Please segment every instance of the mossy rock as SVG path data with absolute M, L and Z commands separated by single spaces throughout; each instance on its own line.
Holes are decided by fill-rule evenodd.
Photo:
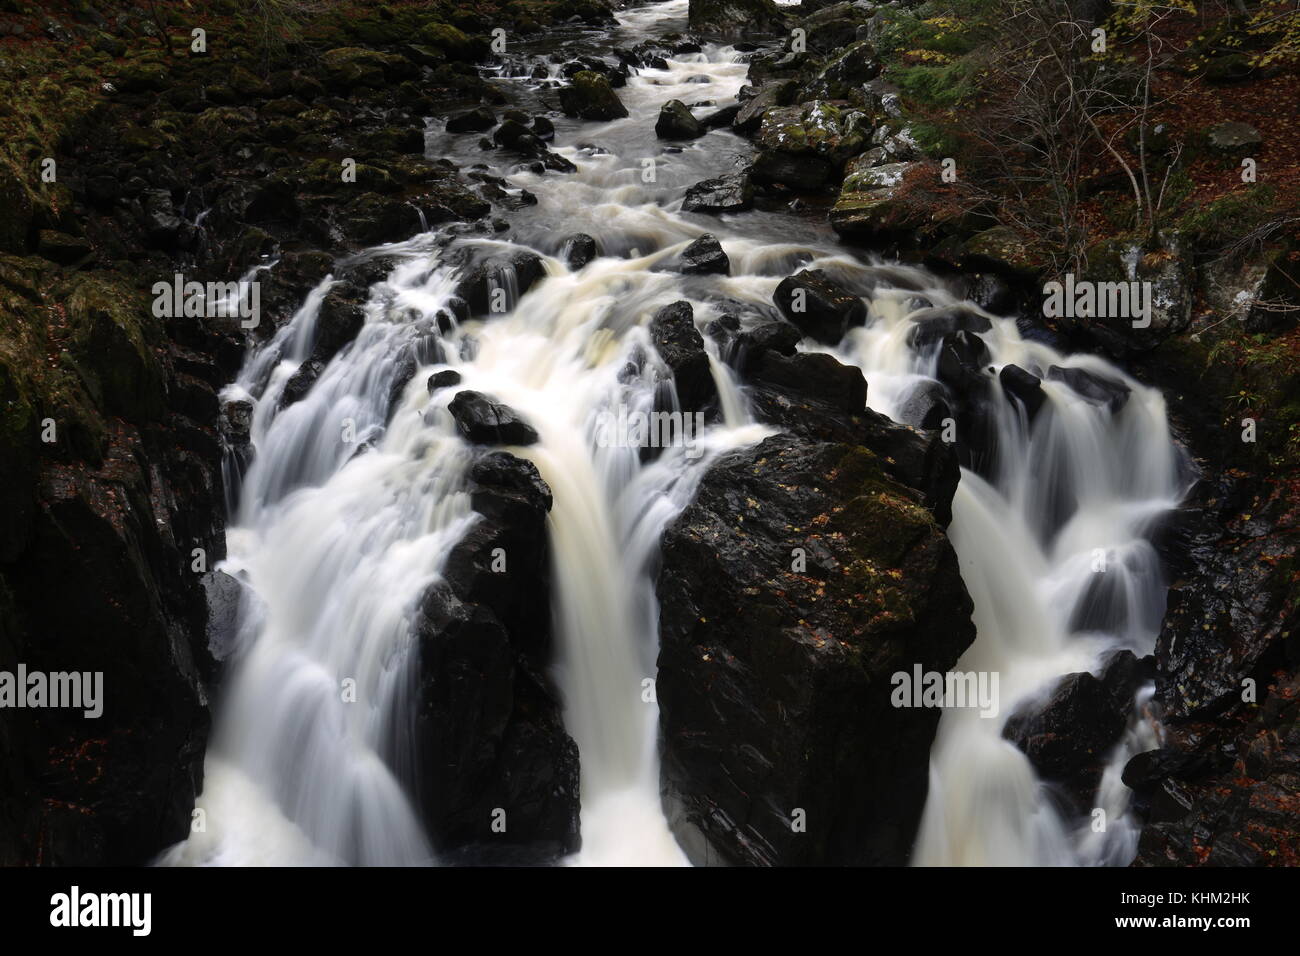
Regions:
M 150 313 L 150 303 L 134 289 L 94 273 L 78 274 L 54 292 L 54 297 L 63 304 L 72 335 L 75 357 L 99 382 L 107 409 L 135 422 L 160 417 L 164 408 L 164 375 L 154 350 L 161 337 L 160 324 Z
M 322 64 L 326 72 L 327 84 L 333 88 L 344 92 L 366 87 L 382 90 L 386 82 L 387 56 L 375 51 L 352 47 L 329 50 L 322 57 Z
M 162 63 L 147 61 L 136 61 L 124 65 L 118 73 L 115 82 L 116 87 L 124 92 L 159 92 L 166 88 L 168 80 L 168 71 Z
M 480 38 L 473 38 L 461 30 L 447 23 L 427 23 L 420 31 L 419 37 L 423 46 L 441 51 L 451 60 L 467 62 L 476 62 L 484 57 L 488 51 L 487 43 Z
M 628 113 L 611 86 L 608 79 L 603 74 L 584 70 L 576 73 L 568 86 L 560 89 L 560 100 L 562 108 L 567 115 L 595 121 L 610 120 L 626 117 Z

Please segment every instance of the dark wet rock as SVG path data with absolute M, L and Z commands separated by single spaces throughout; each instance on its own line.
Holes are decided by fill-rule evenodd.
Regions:
M 867 391 L 867 382 L 858 368 L 844 365 L 826 353 L 800 352 L 787 356 L 773 350 L 767 350 L 752 365 L 750 376 L 753 380 L 779 387 L 787 391 L 806 395 L 844 412 L 861 412 L 865 406 Z
M 588 120 L 603 121 L 626 117 L 628 113 L 604 75 L 587 70 L 576 72 L 570 84 L 560 90 L 560 103 L 566 115 Z
M 1079 368 L 1052 366 L 1047 371 L 1047 379 L 1055 381 L 1061 381 L 1082 397 L 1096 404 L 1104 405 L 1113 413 L 1118 413 L 1127 402 L 1132 391 L 1125 383 Z
M 676 266 L 677 270 L 685 274 L 718 274 L 727 275 L 730 271 L 730 260 L 714 235 L 704 234 L 689 244 L 680 254 Z
M 1036 376 L 1013 364 L 1008 364 L 999 371 L 999 381 L 1004 391 L 1020 403 L 1025 410 L 1029 422 L 1034 420 L 1046 399 L 1042 389 L 1041 380 Z
M 674 99 L 667 102 L 661 109 L 655 125 L 656 136 L 662 139 L 688 139 L 697 138 L 707 131 L 682 101 Z
M 977 334 L 987 332 L 992 328 L 991 320 L 970 308 L 956 307 L 934 307 L 920 310 L 912 315 L 913 327 L 909 333 L 909 343 L 916 348 L 924 348 L 940 342 L 953 333 L 960 331 Z
M 968 277 L 967 298 L 976 305 L 988 312 L 998 315 L 1006 315 L 1014 311 L 1017 305 L 1017 293 L 1004 277 L 991 273 L 976 273 Z
M 540 142 L 533 134 L 529 127 L 514 119 L 508 118 L 493 132 L 493 142 L 498 146 L 517 151 L 528 151 Z
M 462 435 L 471 443 L 480 444 L 530 445 L 539 440 L 536 431 L 511 408 L 495 401 L 478 391 L 467 390 L 457 393 L 448 407 Z
M 553 123 L 547 116 L 538 116 L 533 118 L 532 123 L 532 130 L 539 140 L 546 142 L 553 140 L 555 135 L 555 128 Z
M 786 19 L 780 7 L 771 0 L 692 0 L 689 4 L 688 22 L 691 30 L 722 36 L 747 36 L 756 33 L 779 33 L 786 29 Z
M 714 214 L 747 210 L 753 206 L 753 189 L 747 172 L 735 174 L 699 182 L 688 189 L 682 207 L 683 211 Z
M 1124 769 L 1123 781 L 1134 790 L 1137 809 L 1145 822 L 1133 866 L 1295 866 L 1297 858 L 1295 806 L 1300 794 L 1300 682 L 1293 676 L 1275 681 L 1252 714 L 1242 714 L 1233 719 L 1174 726 L 1166 748 L 1135 756 Z
M 210 656 L 199 661 L 200 665 L 225 661 L 238 647 L 238 627 L 243 588 L 237 580 L 224 572 L 214 570 L 201 575 L 200 582 L 204 591 L 207 609 L 205 631 L 206 646 Z M 211 683 L 217 676 L 217 669 L 209 667 L 204 677 Z
M 990 354 L 986 344 L 977 334 L 965 331 L 956 331 L 944 337 L 940 350 L 936 377 L 942 382 L 952 385 L 959 390 L 964 391 L 968 388 L 964 383 L 972 375 L 982 375 L 982 369 L 988 362 Z
M 661 712 L 665 798 L 674 832 L 693 861 L 744 864 L 904 864 L 926 795 L 929 748 L 939 716 L 938 709 L 892 707 L 889 678 L 919 663 L 924 669 L 947 670 L 973 638 L 969 602 L 950 546 L 914 491 L 886 476 L 873 449 L 788 434 L 724 455 L 705 476 L 694 501 L 665 532 L 658 592 L 662 609 L 657 689 Z M 796 817 L 806 822 L 806 833 L 791 826 Z
M 804 336 L 801 330 L 794 324 L 784 321 L 765 323 L 737 336 L 734 358 L 734 365 L 746 377 L 754 366 L 769 352 L 788 357 L 796 354 L 798 344 Z
M 868 313 L 862 299 L 848 291 L 820 270 L 805 270 L 781 281 L 774 294 L 774 301 L 783 314 L 807 336 L 828 345 L 837 345 L 850 327 L 863 324 Z
M 549 647 L 549 570 L 546 523 L 552 495 L 532 463 L 498 451 L 479 458 L 470 468 L 471 503 L 482 518 L 449 554 L 444 579 L 426 592 L 415 628 L 419 646 L 416 723 L 419 752 L 419 801 L 433 842 L 441 857 L 460 863 L 549 863 L 578 848 L 578 752 L 563 726 L 558 696 L 542 671 Z M 499 809 L 506 813 L 504 833 L 492 829 Z
M 570 269 L 576 271 L 584 267 L 600 255 L 597 243 L 593 237 L 584 233 L 578 233 L 565 240 L 562 254 Z
M 766 83 L 749 98 L 742 103 L 733 122 L 733 126 L 738 132 L 749 134 L 757 131 L 761 126 L 764 116 L 769 109 L 789 105 L 798 85 L 792 80 L 779 80 Z
M 1109 753 L 1123 734 L 1131 715 L 1137 690 L 1152 677 L 1151 658 L 1139 660 L 1127 649 L 1114 653 L 1103 665 L 1100 678 L 1086 671 L 1064 676 L 1044 702 L 1024 706 L 1007 720 L 1002 735 L 1021 749 L 1044 779 L 1061 784 L 1073 798 L 1079 811 L 1089 811 Z
M 461 374 L 454 370 L 444 370 L 439 372 L 432 374 L 427 381 L 427 389 L 430 394 L 442 389 L 452 387 L 459 384 L 462 380 Z
M 281 407 L 286 407 L 300 401 L 312 388 L 325 368 L 325 362 L 310 359 L 303 362 L 289 379 L 282 390 L 280 401 Z
M 678 404 L 681 410 L 689 412 L 699 411 L 717 395 L 703 339 L 695 325 L 692 305 L 688 302 L 680 301 L 663 307 L 655 315 L 650 324 L 650 335 L 656 351 L 671 371 Z M 663 410 L 673 410 L 673 403 L 661 397 L 656 404 Z
M 952 418 L 952 413 L 945 388 L 939 382 L 923 381 L 916 385 L 900 405 L 898 419 L 906 424 L 925 429 L 938 429 L 944 426 L 945 421 Z
M 126 426 L 107 432 L 98 464 L 75 458 L 44 464 L 25 489 L 34 499 L 27 534 L 0 547 L 18 546 L 19 556 L 0 565 L 0 634 L 4 635 L 6 670 L 21 662 L 32 672 L 102 672 L 101 713 L 93 720 L 82 715 L 86 708 L 0 709 L 0 862 L 9 865 L 145 865 L 166 847 L 188 836 L 193 803 L 202 789 L 204 752 L 211 718 L 205 677 L 214 667 L 207 645 L 208 607 L 199 574 L 192 572 L 191 548 L 201 548 L 213 562 L 225 554 L 218 527 L 220 450 L 214 438 L 189 425 L 187 437 L 158 420 L 161 442 Z M 0 359 L 0 395 L 8 399 L 6 369 Z M 4 427 L 6 469 L 14 468 Z
M 740 112 L 741 104 L 735 103 L 718 109 L 700 118 L 699 122 L 706 129 L 725 128 L 731 126 Z
M 1212 509 L 1193 509 L 1183 519 L 1184 549 L 1176 576 L 1169 589 L 1165 617 L 1156 647 L 1158 699 L 1170 719 L 1205 718 L 1244 705 L 1251 681 L 1258 701 L 1273 672 L 1280 667 L 1294 668 L 1300 657 L 1300 641 L 1296 638 L 1300 616 L 1290 589 L 1271 569 L 1291 566 L 1300 550 L 1300 535 L 1284 501 L 1273 491 L 1268 496 L 1249 505 L 1248 517 L 1227 520 Z
M 477 107 L 461 113 L 457 113 L 447 120 L 447 133 L 485 133 L 497 124 L 497 116 L 486 107 Z
M 545 266 L 540 256 L 528 250 L 520 250 L 509 254 L 491 255 L 474 262 L 462 270 L 456 286 L 456 295 L 466 304 L 468 316 L 480 316 L 503 313 L 512 309 L 520 297 L 546 275 Z

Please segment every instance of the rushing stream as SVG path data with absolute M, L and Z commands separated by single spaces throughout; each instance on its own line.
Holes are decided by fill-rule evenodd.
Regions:
M 832 351 L 865 372 L 871 408 L 905 421 L 911 390 L 935 374 L 936 354 L 907 344 L 913 297 L 953 303 L 943 282 L 917 269 L 869 264 L 838 247 L 824 226 L 779 212 L 703 218 L 679 212 L 687 185 L 728 171 L 750 152 L 746 141 L 720 130 L 673 151 L 654 136 L 654 119 L 665 100 L 730 102 L 748 71 L 730 46 L 708 46 L 632 76 L 619 93 L 630 117 L 600 124 L 558 119 L 554 149 L 579 167 L 573 175 L 495 168 L 539 201 L 509 214 L 511 231 L 498 240 L 431 233 L 381 250 L 399 262 L 370 292 L 366 324 L 301 401 L 280 408 L 284 386 L 311 351 L 327 278 L 276 336 L 254 352 L 224 397 L 252 400 L 254 456 L 230 519 L 226 570 L 245 584 L 239 638 L 206 765 L 205 828 L 168 853 L 167 862 L 193 864 L 304 863 L 418 864 L 438 862 L 411 801 L 413 618 L 448 551 L 476 520 L 465 490 L 470 454 L 446 408 L 456 389 L 427 393 L 428 375 L 445 369 L 522 413 L 540 434 L 538 444 L 510 450 L 533 461 L 555 495 L 550 519 L 558 680 L 566 725 L 581 754 L 582 848 L 572 863 L 684 864 L 660 808 L 656 710 L 641 699 L 642 681 L 656 672 L 657 608 L 650 571 L 663 527 L 683 508 L 715 455 L 771 433 L 751 420 L 744 392 L 716 354 L 712 365 L 725 419 L 702 435 L 699 456 L 678 447 L 643 465 L 635 449 L 596 442 L 594 421 L 620 406 L 647 410 L 655 398 L 654 358 L 631 378 L 623 371 L 634 351 L 654 356 L 646 327 L 657 307 L 686 298 L 701 329 L 736 301 L 769 312 L 776 283 L 800 267 L 823 269 L 849 287 L 871 291 L 871 319 Z M 932 753 L 931 791 L 914 857 L 918 864 L 1126 863 L 1135 847 L 1118 772 L 1125 754 L 1150 747 L 1155 727 L 1135 719 L 1097 795 L 1112 821 L 1104 834 L 1067 824 L 1023 755 L 999 736 L 1006 716 L 1065 672 L 1094 669 L 1109 649 L 1150 653 L 1164 604 L 1159 562 L 1143 534 L 1182 494 L 1160 394 L 1129 381 L 1133 398 L 1115 416 L 1056 382 L 1043 382 L 1054 411 L 1028 428 L 1020 408 L 1005 400 L 997 413 L 999 456 L 983 476 L 963 472 L 950 531 L 974 605 L 979 637 L 957 667 L 1001 674 L 1000 717 L 989 721 L 970 709 L 945 712 Z M 454 250 L 488 252 L 523 246 L 544 255 L 547 275 L 503 314 L 438 333 L 435 319 L 454 289 Z M 1021 336 L 1013 319 L 996 318 L 985 339 L 994 366 L 1078 366 L 1124 377 L 1099 359 L 1061 354 Z M 618 45 L 685 29 L 686 0 L 672 0 L 619 13 Z M 718 236 L 731 260 L 731 276 L 686 277 L 662 267 L 706 231 Z M 1098 548 L 1107 558 L 1104 629 L 1072 629 L 1077 604 L 1098 601 L 1091 585 Z M 428 150 L 463 163 L 498 162 L 501 156 L 435 129 Z M 603 255 L 575 272 L 563 261 L 564 240 L 577 232 L 595 236 Z M 522 60 L 496 79 L 524 101 L 535 86 Z M 420 368 L 388 409 L 402 356 L 414 353 Z M 340 688 L 351 680 L 358 703 L 339 708 Z

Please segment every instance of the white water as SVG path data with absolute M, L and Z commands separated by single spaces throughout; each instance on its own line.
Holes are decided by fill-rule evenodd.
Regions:
M 372 291 L 366 326 L 300 402 L 277 412 L 283 386 L 310 352 L 325 281 L 274 339 L 253 353 L 227 396 L 253 398 L 255 456 L 229 529 L 227 570 L 246 584 L 240 638 L 206 765 L 206 828 L 167 854 L 168 863 L 436 863 L 411 804 L 413 611 L 453 545 L 475 520 L 463 489 L 470 452 L 444 408 L 458 388 L 427 396 L 430 372 L 454 367 L 466 388 L 484 391 L 521 412 L 541 435 L 538 445 L 512 451 L 533 460 L 555 495 L 550 521 L 557 644 L 555 670 L 582 767 L 581 864 L 684 864 L 660 810 L 656 706 L 643 700 L 643 680 L 655 677 L 657 607 L 649 570 L 664 526 L 682 509 L 716 453 L 763 437 L 726 367 L 714 361 L 725 421 L 704 435 L 702 459 L 672 449 L 643 467 L 635 449 L 598 447 L 593 426 L 600 411 L 652 405 L 656 364 L 645 327 L 658 306 L 684 298 L 694 303 L 698 327 L 740 302 L 768 310 L 778 280 L 809 261 L 860 287 L 877 282 L 869 327 L 853 331 L 835 354 L 865 370 L 872 408 L 898 417 L 909 386 L 934 373 L 934 358 L 906 347 L 908 293 L 882 287 L 920 288 L 937 305 L 951 300 L 934 279 L 916 270 L 867 266 L 836 250 L 822 227 L 763 212 L 699 218 L 678 213 L 686 185 L 724 172 L 745 144 L 720 131 L 670 153 L 653 136 L 654 117 L 666 99 L 730 101 L 748 69 L 724 46 L 634 76 L 619 94 L 631 116 L 605 125 L 558 120 L 557 151 L 579 165 L 576 175 L 511 173 L 540 202 L 509 216 L 518 241 L 557 255 L 565 236 L 587 231 L 607 253 L 576 273 L 548 255 L 548 276 L 500 317 L 467 323 L 440 337 L 433 319 L 452 291 L 454 270 L 432 234 L 383 249 L 403 262 Z M 932 791 L 916 853 L 916 863 L 1126 862 L 1134 832 L 1123 823 L 1101 838 L 1067 828 L 1023 756 L 1000 738 L 1001 723 L 1018 702 L 1046 690 L 1060 674 L 1093 667 L 1111 646 L 1149 652 L 1164 592 L 1142 528 L 1180 496 L 1160 395 L 1139 387 L 1116 420 L 1050 382 L 1048 424 L 1027 435 L 1010 404 L 999 414 L 1005 455 L 992 483 L 964 473 L 950 530 L 975 607 L 979 638 L 958 666 L 1001 673 L 1001 718 L 983 721 L 962 710 L 945 713 L 933 752 Z M 1105 547 L 1132 600 L 1114 634 L 1069 634 L 1070 607 L 1088 583 L 1093 549 Z M 690 279 L 655 269 L 706 230 L 719 236 L 732 262 L 732 276 Z M 999 319 L 986 339 L 995 363 L 1042 368 L 1067 361 Z M 621 43 L 682 27 L 687 0 L 620 12 Z M 420 365 L 386 425 L 387 397 L 404 350 Z M 1102 782 L 1104 804 L 1121 819 L 1127 794 L 1114 771 Z M 1078 499 L 1072 518 L 1059 528 L 1048 483 Z M 471 162 L 470 140 L 435 136 L 432 149 Z M 651 356 L 640 376 L 620 383 L 619 373 L 638 349 Z M 341 700 L 344 680 L 356 681 L 356 704 Z M 511 248 L 494 240 L 463 239 L 459 245 Z M 1140 720 L 1130 731 L 1130 751 L 1146 733 Z M 656 158 L 654 182 L 642 176 L 646 157 Z M 1072 356 L 1067 363 L 1104 368 L 1098 360 Z
M 1051 365 L 1080 367 L 1127 383 L 1133 394 L 1117 415 L 1082 398 L 1062 383 L 1043 380 L 1047 403 L 1030 428 L 1023 409 L 995 388 L 998 456 L 985 477 L 964 469 L 954 500 L 950 534 L 973 603 L 977 638 L 953 669 L 999 674 L 1000 714 L 986 719 L 973 709 L 945 709 L 931 756 L 931 787 L 912 862 L 922 865 L 1062 865 L 1130 862 L 1137 836 L 1126 814 L 1128 791 L 1117 779 L 1127 757 L 1153 746 L 1155 728 L 1140 716 L 1114 754 L 1093 806 L 1107 810 L 1107 830 L 1094 833 L 1090 817 L 1080 823 L 1064 819 L 1050 787 L 1038 779 L 1024 754 L 1000 736 L 1006 720 L 1022 704 L 1050 693 L 1061 674 L 1098 669 L 1107 653 L 1126 647 L 1140 657 L 1152 652 L 1164 609 L 1164 585 L 1157 556 L 1146 538 L 1158 516 L 1177 505 L 1185 490 L 1179 460 L 1169 435 L 1163 398 L 1094 356 L 1064 356 L 1045 345 L 1022 338 L 1013 320 L 992 317 L 992 329 L 982 335 L 993 371 L 1012 363 L 1042 376 Z M 869 406 L 899 419 L 910 387 L 934 374 L 938 348 L 918 354 L 906 346 L 909 293 L 877 297 L 867 327 L 851 331 L 836 353 L 863 369 L 870 383 Z M 1103 609 L 1104 629 L 1072 631 L 1071 623 L 1101 573 L 1108 578 L 1105 595 L 1093 598 L 1092 611 Z M 921 271 L 902 270 L 911 285 L 938 307 L 954 303 L 952 297 Z

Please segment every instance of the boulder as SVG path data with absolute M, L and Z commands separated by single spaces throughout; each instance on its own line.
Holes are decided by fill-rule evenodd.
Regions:
M 562 255 L 571 270 L 576 271 L 584 267 L 598 256 L 599 252 L 596 240 L 583 232 L 572 236 L 565 240 Z
M 576 72 L 568 86 L 562 88 L 559 95 L 562 108 L 566 115 L 594 121 L 604 121 L 626 117 L 628 113 L 604 75 L 587 70 Z
M 777 80 L 766 83 L 742 103 L 733 121 L 733 128 L 742 133 L 751 134 L 760 128 L 764 116 L 769 109 L 789 105 L 797 87 L 793 80 Z
M 444 370 L 433 374 L 428 379 L 426 385 L 430 395 L 439 390 L 460 384 L 462 380 L 462 374 L 454 370 Z
M 703 338 L 695 326 L 692 306 L 687 301 L 678 301 L 659 309 L 650 324 L 650 335 L 656 351 L 672 373 L 677 402 L 681 410 L 689 412 L 699 411 L 717 395 Z M 656 403 L 661 410 L 671 410 L 676 406 L 663 395 Z
M 1046 399 L 1042 389 L 1041 379 L 1014 364 L 1008 364 L 999 371 L 999 381 L 1005 393 L 1019 402 L 1026 412 L 1027 420 L 1032 423 Z
M 715 236 L 708 234 L 704 234 L 689 244 L 680 254 L 676 266 L 677 270 L 685 274 L 729 274 L 730 264 L 728 257 Z
M 683 211 L 713 214 L 742 211 L 751 208 L 753 203 L 753 190 L 748 171 L 703 181 L 688 188 L 682 206 Z
M 881 459 L 865 447 L 784 434 L 722 456 L 705 476 L 693 502 L 665 532 L 658 588 L 661 612 L 657 689 L 663 733 L 663 782 L 672 828 L 692 862 L 749 865 L 903 865 L 907 860 L 927 790 L 929 750 L 940 711 L 892 707 L 890 676 L 920 663 L 925 669 L 947 670 L 973 638 L 969 603 L 952 548 L 914 491 L 884 475 Z M 807 829 L 791 827 L 797 817 Z
M 468 316 L 482 316 L 507 312 L 513 308 L 519 299 L 546 275 L 544 262 L 539 255 L 528 250 L 520 250 L 504 254 L 494 254 L 474 260 L 460 271 L 454 293 L 465 305 Z
M 478 391 L 467 390 L 457 393 L 448 407 L 461 434 L 471 443 L 488 445 L 497 444 L 525 446 L 535 443 L 538 439 L 537 432 L 512 409 L 491 399 Z
M 474 109 L 453 115 L 446 121 L 446 130 L 451 133 L 484 132 L 494 127 L 497 122 L 496 116 L 489 108 L 481 106 Z
M 774 302 L 785 316 L 808 337 L 828 345 L 837 345 L 850 327 L 865 324 L 867 309 L 861 298 L 849 292 L 820 270 L 805 270 L 783 280 L 774 292 Z
M 696 138 L 704 134 L 706 130 L 700 121 L 696 119 L 689 109 L 682 101 L 674 99 L 669 101 L 662 107 L 655 125 L 656 136 L 662 139 L 689 139 Z
M 1210 128 L 1206 134 L 1208 144 L 1215 151 L 1230 155 L 1246 154 L 1262 145 L 1263 139 L 1259 131 L 1248 124 L 1236 121 L 1225 121 Z
M 837 234 L 846 239 L 873 240 L 909 231 L 919 225 L 919 212 L 903 198 L 904 183 L 911 172 L 919 166 L 915 163 L 896 163 L 874 166 L 874 158 L 868 154 L 854 159 L 847 168 L 839 196 L 829 215 L 830 223 Z
M 978 334 L 991 331 L 992 323 L 987 317 L 970 308 L 958 305 L 950 307 L 927 307 L 914 312 L 910 317 L 913 325 L 908 334 L 908 342 L 914 348 L 921 349 L 932 347 L 957 331 Z
M 549 574 L 546 524 L 552 494 L 533 464 L 500 451 L 478 458 L 469 470 L 470 501 L 481 519 L 449 553 L 443 579 L 428 589 L 416 625 L 420 664 L 416 693 L 416 729 L 421 775 L 418 794 L 431 839 L 444 862 L 459 864 L 549 864 L 578 848 L 578 752 L 564 729 L 558 697 L 542 670 L 549 648 Z M 506 810 L 508 825 L 502 833 L 492 829 L 497 809 Z M 508 555 L 504 569 L 495 564 L 494 553 Z
M 860 369 L 844 365 L 827 353 L 797 352 L 788 356 L 770 348 L 751 363 L 750 376 L 753 380 L 816 399 L 838 410 L 851 413 L 863 411 L 867 395 L 867 384 Z
M 1021 749 L 1044 779 L 1061 784 L 1076 802 L 1076 810 L 1088 812 L 1111 750 L 1125 731 L 1138 689 L 1151 678 L 1151 658 L 1139 660 L 1128 649 L 1115 652 L 1101 668 L 1100 676 L 1085 672 L 1064 676 L 1044 702 L 1027 705 L 1007 719 L 1002 736 Z
M 804 105 L 767 109 L 754 142 L 758 151 L 754 159 L 753 176 L 757 182 L 781 184 L 801 191 L 818 189 L 839 175 L 848 161 L 870 145 L 870 125 L 864 114 L 821 101 Z

